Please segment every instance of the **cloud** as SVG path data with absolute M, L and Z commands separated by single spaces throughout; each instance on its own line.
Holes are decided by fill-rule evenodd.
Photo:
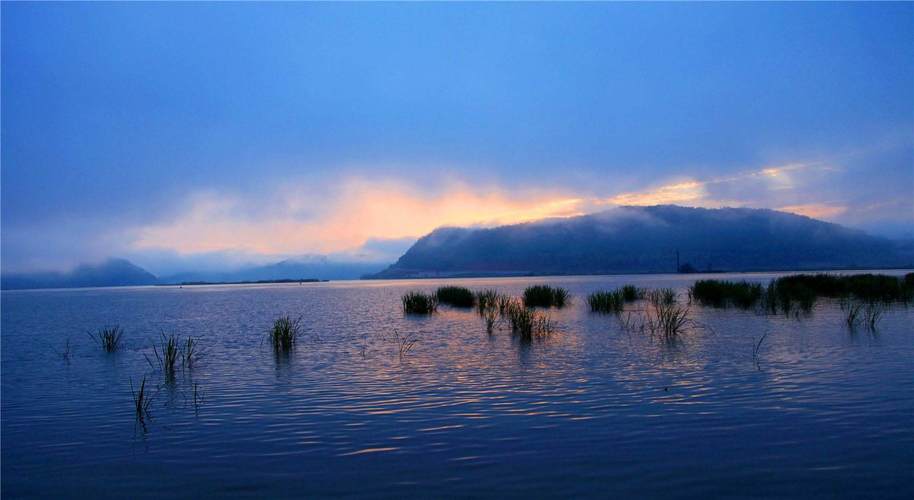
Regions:
M 418 237 L 440 226 L 500 225 L 554 217 L 565 217 L 582 214 L 583 199 L 556 191 L 483 189 L 456 182 L 433 188 L 422 189 L 402 181 L 350 178 L 333 185 L 300 185 L 279 187 L 262 202 L 258 197 L 212 192 L 197 193 L 189 200 L 186 212 L 171 220 L 138 228 L 131 245 L 134 251 L 169 249 L 181 254 L 231 251 L 247 253 L 284 255 L 306 253 L 328 253 L 354 251 L 372 239 L 397 239 Z
M 640 191 L 625 192 L 596 201 L 600 205 L 636 205 L 641 206 L 663 204 L 676 204 L 706 207 L 739 206 L 748 206 L 771 207 L 772 198 L 777 198 L 777 192 L 782 191 L 788 194 L 807 182 L 802 178 L 813 172 L 830 172 L 837 168 L 821 162 L 813 163 L 794 163 L 775 166 L 769 166 L 728 176 L 714 177 L 706 179 L 682 178 Z
M 777 210 L 783 211 L 818 219 L 829 220 L 841 215 L 847 211 L 848 207 L 839 205 L 832 205 L 820 203 L 812 203 L 810 204 L 804 204 L 779 207 Z

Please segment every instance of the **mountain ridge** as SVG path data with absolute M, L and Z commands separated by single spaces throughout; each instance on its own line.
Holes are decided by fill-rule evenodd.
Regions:
M 624 206 L 597 213 L 567 218 L 558 218 L 490 228 L 439 228 L 419 239 L 396 263 L 371 278 L 387 278 L 646 273 L 677 272 L 677 251 L 680 263 L 696 270 L 736 271 L 762 271 L 855 268 L 910 267 L 914 262 L 914 245 L 869 235 L 865 232 L 799 215 L 767 209 L 733 208 L 708 209 L 665 205 L 646 206 Z

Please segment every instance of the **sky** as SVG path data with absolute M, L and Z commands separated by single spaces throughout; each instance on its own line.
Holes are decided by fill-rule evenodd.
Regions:
M 300 4 L 2 3 L 2 171 L 2 271 L 59 270 L 112 256 L 126 257 L 158 274 L 199 267 L 220 268 L 316 253 L 344 260 L 394 260 L 412 241 L 439 226 L 486 226 L 595 212 L 617 205 L 670 203 L 706 207 L 739 206 L 785 210 L 896 238 L 914 238 L 914 3 L 893 4 Z

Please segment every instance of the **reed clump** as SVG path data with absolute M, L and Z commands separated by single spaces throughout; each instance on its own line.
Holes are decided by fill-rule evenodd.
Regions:
M 301 318 L 292 319 L 289 315 L 284 315 L 274 320 L 273 326 L 269 332 L 269 336 L 274 349 L 278 351 L 287 351 L 294 347 L 295 343 L 301 334 Z
M 656 306 L 660 304 L 667 305 L 674 304 L 676 301 L 676 291 L 670 288 L 660 288 L 662 289 L 651 290 L 645 294 L 648 300 L 652 305 Z
M 456 286 L 446 286 L 438 288 L 435 295 L 439 303 L 457 307 L 472 308 L 476 302 L 476 298 L 473 292 L 467 288 Z
M 530 308 L 519 302 L 515 301 L 508 306 L 507 315 L 513 332 L 519 335 L 522 340 L 529 340 L 550 335 L 554 330 L 554 325 L 548 315 Z
M 853 299 L 843 301 L 841 306 L 846 314 L 846 324 L 852 330 L 862 325 L 871 331 L 875 331 L 886 309 L 886 304 L 878 301 L 862 301 Z
M 425 294 L 421 292 L 412 291 L 402 296 L 401 300 L 404 313 L 409 314 L 432 314 L 437 310 L 438 300 L 436 296 L 432 294 Z
M 748 309 L 753 307 L 762 300 L 764 292 L 763 285 L 744 281 L 738 282 L 709 279 L 696 281 L 690 290 L 690 296 L 701 305 L 722 308 L 733 306 L 744 309 Z
M 116 352 L 120 347 L 122 338 L 124 331 L 120 326 L 112 326 L 103 328 L 94 333 L 90 332 L 88 334 L 96 343 L 100 345 L 105 352 L 110 353 Z
M 624 308 L 625 301 L 623 290 L 614 290 L 612 291 L 597 291 L 588 295 L 587 302 L 590 307 L 592 312 L 596 312 L 608 314 L 621 314 Z
M 523 295 L 523 302 L 526 307 L 555 307 L 559 308 L 564 307 L 571 297 L 567 289 L 560 287 L 553 287 L 546 285 L 535 285 L 525 288 Z
M 865 303 L 876 303 L 887 304 L 895 302 L 907 303 L 914 299 L 914 287 L 908 285 L 908 278 L 871 274 L 849 275 L 813 274 L 799 274 L 774 279 L 768 286 L 765 293 L 766 308 L 772 313 L 780 311 L 787 313 L 796 310 L 810 311 L 819 297 L 860 300 Z
M 663 339 L 667 341 L 672 341 L 676 340 L 689 324 L 689 307 L 681 305 L 675 302 L 668 302 L 661 301 L 657 302 L 652 302 L 651 306 L 646 309 L 646 316 L 645 325 L 650 331 L 652 335 L 658 335 Z
M 167 335 L 162 332 L 160 345 L 153 345 L 153 351 L 156 362 L 155 364 L 147 355 L 147 362 L 152 366 L 158 365 L 166 376 L 170 377 L 174 375 L 177 361 L 180 357 L 179 340 L 175 334 Z
M 622 294 L 623 300 L 628 303 L 636 301 L 645 298 L 645 290 L 639 288 L 633 285 L 624 285 L 620 290 Z

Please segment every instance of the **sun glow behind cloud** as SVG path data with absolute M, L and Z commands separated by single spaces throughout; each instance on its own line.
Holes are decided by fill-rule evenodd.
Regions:
M 553 217 L 567 217 L 596 212 L 610 206 L 672 204 L 713 208 L 728 206 L 739 207 L 772 208 L 826 220 L 838 219 L 849 210 L 844 204 L 811 198 L 809 187 L 838 169 L 825 163 L 794 163 L 776 166 L 767 166 L 728 176 L 701 179 L 679 178 L 639 191 L 621 192 L 608 197 L 580 194 L 568 189 L 507 189 L 503 187 L 475 187 L 466 182 L 454 181 L 427 186 L 396 180 L 351 176 L 335 183 L 289 182 L 258 196 L 204 191 L 191 197 L 185 210 L 173 219 L 140 228 L 134 232 L 131 249 L 137 252 L 167 250 L 183 255 L 228 251 L 265 255 L 353 252 L 370 239 L 417 238 L 440 226 L 492 226 L 524 222 Z

